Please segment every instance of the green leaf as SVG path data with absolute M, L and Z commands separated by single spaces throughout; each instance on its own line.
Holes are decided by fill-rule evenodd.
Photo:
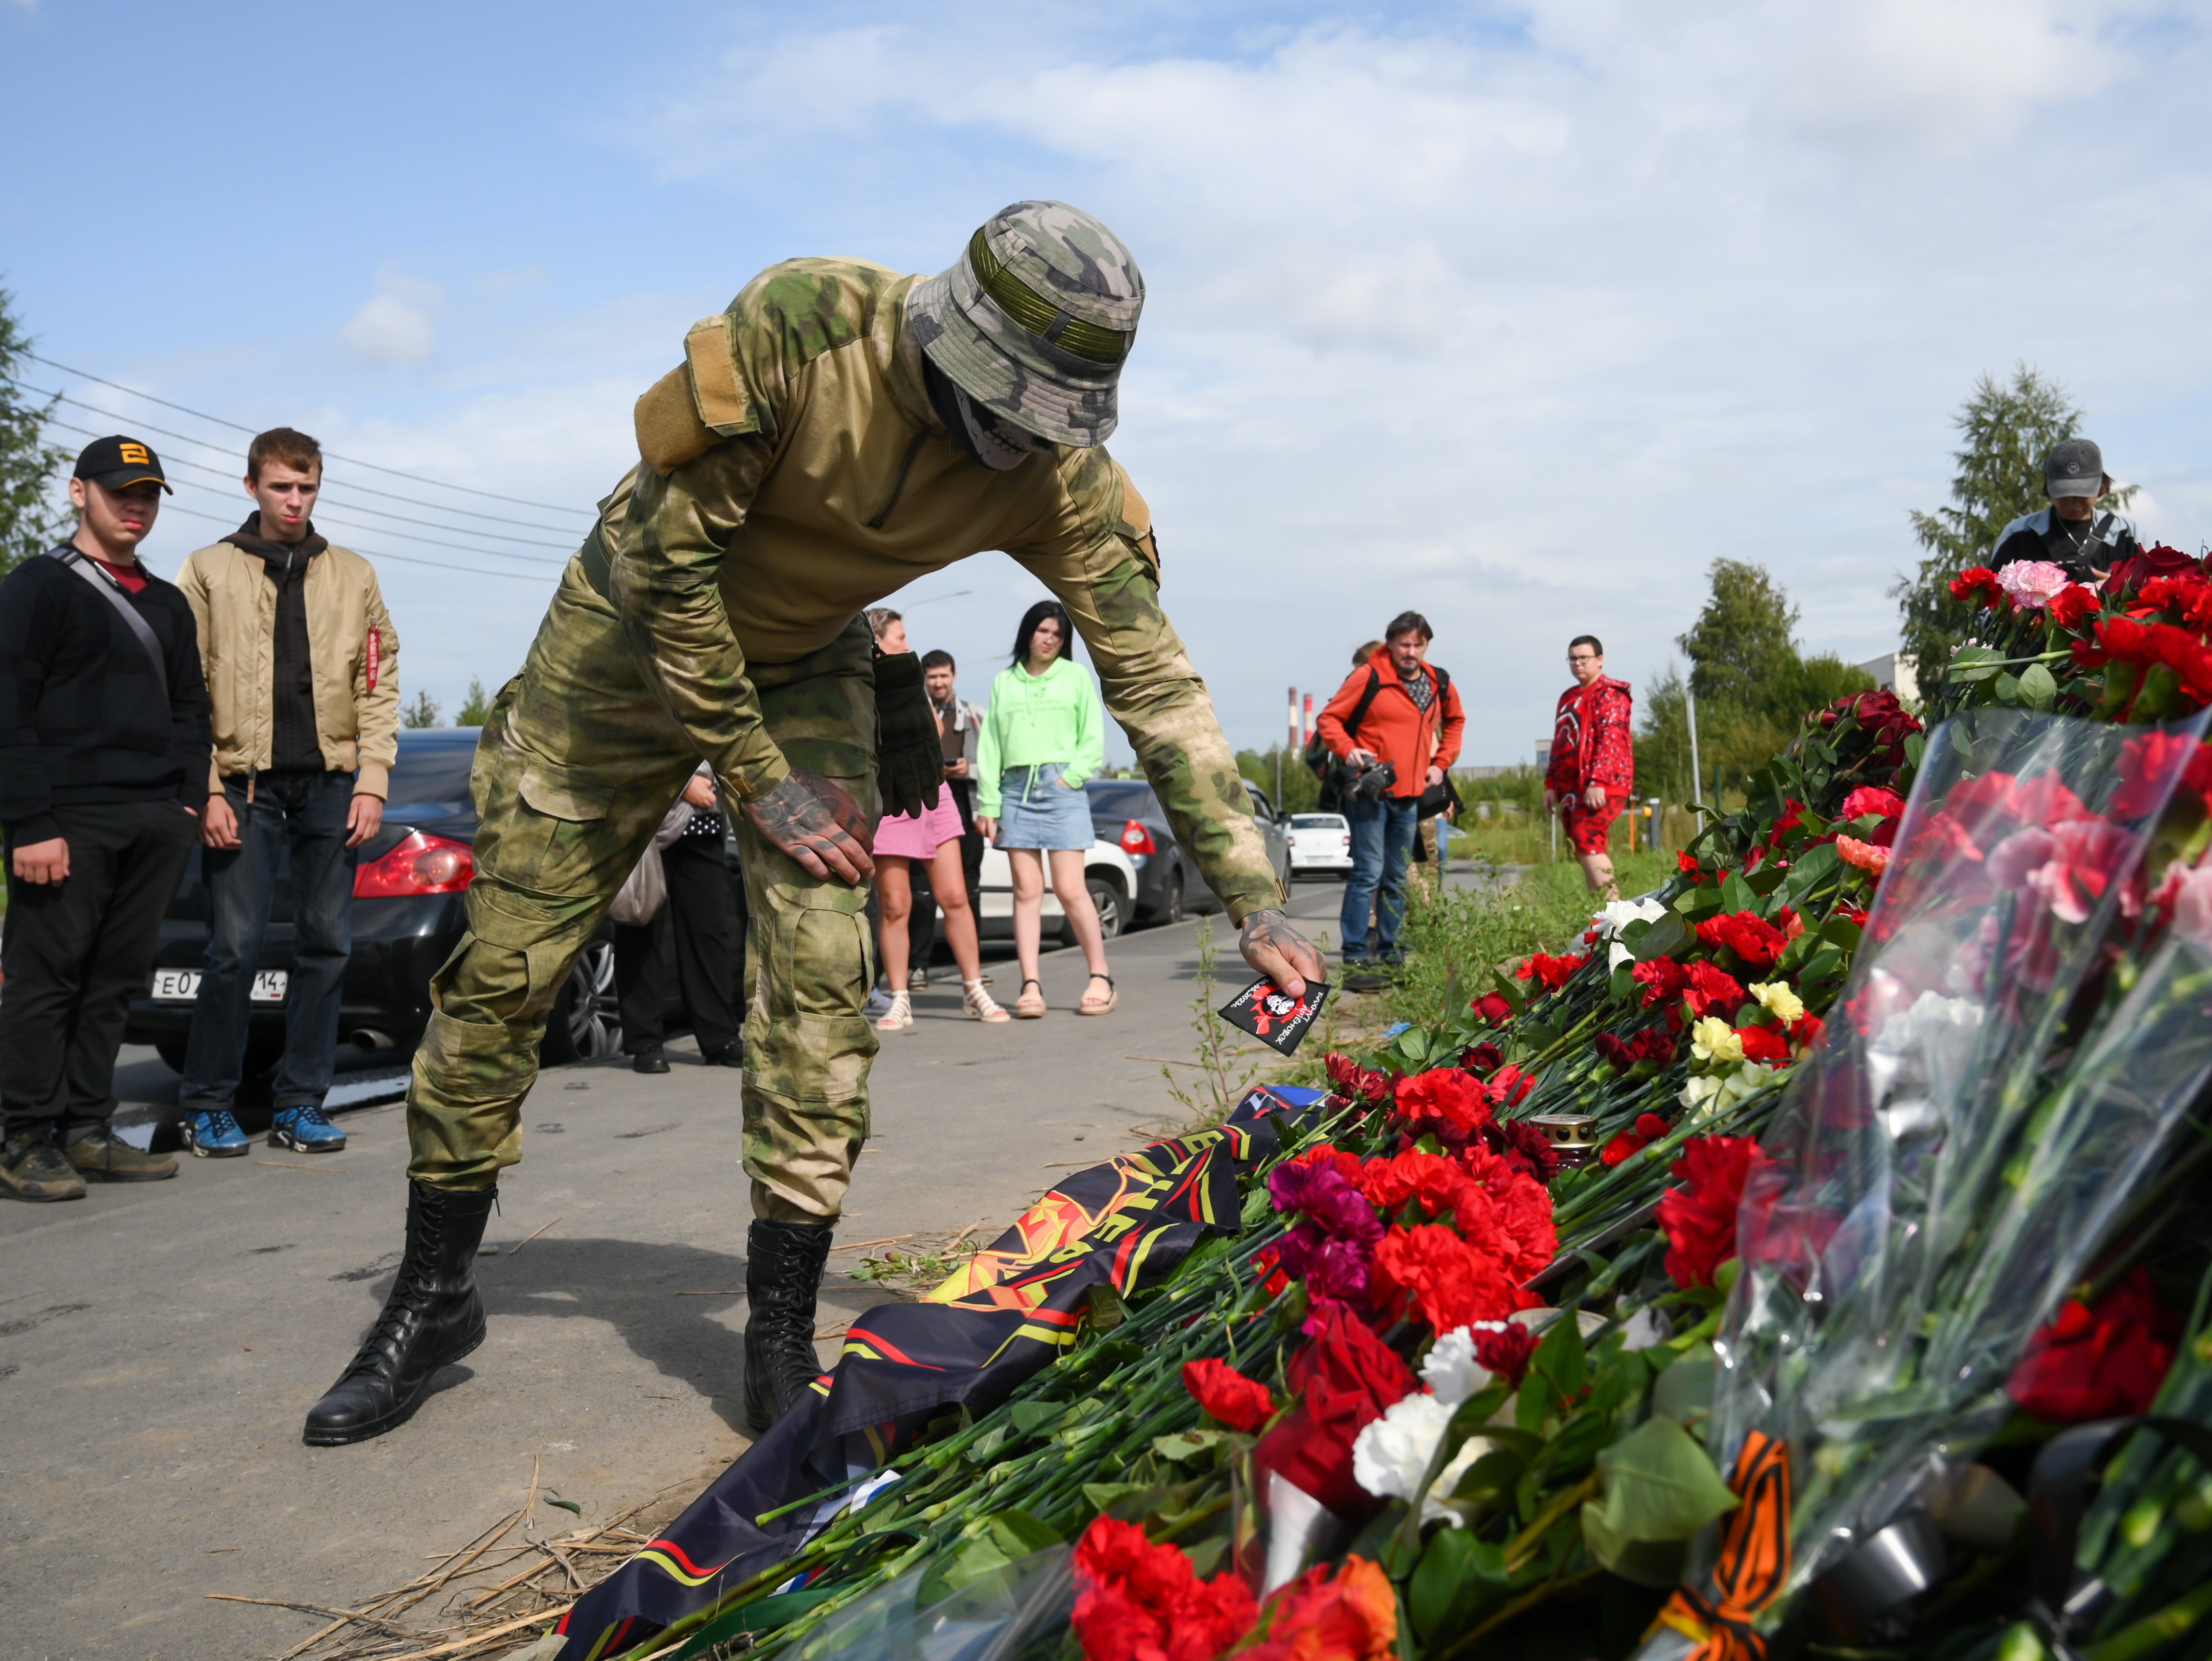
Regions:
M 1721 885 L 1722 909 L 1726 912 L 1749 911 L 1756 913 L 1759 909 L 1758 893 L 1743 878 L 1740 873 L 1731 872 Z
M 1643 1541 L 1683 1541 L 1739 1503 L 1702 1447 L 1672 1418 L 1655 1415 L 1596 1457 L 1604 1483 L 1603 1528 L 1615 1537 Z
M 1414 1629 L 1425 1642 L 1439 1634 L 1467 1628 L 1504 1601 L 1509 1594 L 1503 1547 L 1476 1540 L 1463 1528 L 1446 1527 L 1436 1534 L 1414 1571 L 1408 1590 L 1408 1609 Z
M 1011 1561 L 1063 1543 L 1063 1536 L 1054 1528 L 1024 1510 L 1013 1509 L 992 1515 L 987 1525 L 988 1532 Z
M 1449 1500 L 1471 1509 L 1503 1510 L 1511 1502 L 1515 1488 L 1528 1464 L 1526 1450 L 1500 1445 L 1474 1460 L 1449 1493 L 1435 1496 L 1440 1500 Z M 1503 1440 L 1496 1430 L 1484 1432 L 1486 1439 L 1495 1442 Z
M 2019 678 L 2018 691 L 2021 702 L 2035 710 L 2049 710 L 2052 706 L 2057 692 L 2057 683 L 2048 666 L 2040 662 L 2030 666 Z
M 558 1497 L 556 1491 L 544 1497 L 544 1504 L 565 1510 L 580 1518 L 583 1507 L 580 1503 L 568 1499 Z
M 1924 755 L 1925 739 L 1923 733 L 1916 733 L 1907 735 L 1904 745 L 1904 753 L 1908 764 L 1917 769 Z
M 1062 1418 L 1067 1412 L 1067 1403 L 1033 1401 L 1017 1402 L 1012 1407 L 1011 1415 L 1015 1428 L 1024 1435 L 1033 1435 Z
M 2010 704 L 2019 703 L 2020 681 L 2008 672 L 1999 673 L 1995 679 L 1993 688 L 1997 701 L 2002 703 Z
M 1863 925 L 1844 917 L 1835 917 L 1824 923 L 1818 932 L 1820 940 L 1837 946 L 1847 952 L 1857 950 L 1864 931 Z
M 1692 928 L 1680 916 L 1670 914 L 1655 921 L 1634 944 L 1633 950 L 1637 962 L 1650 962 L 1662 956 L 1673 956 L 1692 946 L 1695 937 Z
M 1127 1500 L 1148 1491 L 1146 1484 L 1131 1482 L 1083 1483 L 1081 1491 L 1086 1501 L 1101 1514 L 1110 1512 L 1114 1507 Z
M 1786 881 L 1789 873 L 1778 865 L 1769 863 L 1744 879 L 1745 885 L 1761 898 L 1771 895 Z
M 1592 1558 L 1606 1571 L 1637 1585 L 1655 1588 L 1671 1587 L 1680 1579 L 1686 1555 L 1686 1541 L 1638 1541 L 1622 1535 L 1607 1522 L 1600 1501 L 1585 1501 L 1581 1509 L 1582 1536 Z
M 981 1465 L 990 1463 L 1008 1439 L 1012 1427 L 1003 1423 L 993 1427 L 967 1448 L 964 1457 L 971 1463 Z
M 1969 646 L 1960 648 L 1948 668 L 1947 679 L 1970 684 L 1984 680 L 1998 674 L 2004 658 L 2003 653 L 1990 648 Z
M 1559 1405 L 1571 1402 L 1580 1395 L 1587 1381 L 1587 1357 L 1578 1323 L 1573 1312 L 1564 1312 L 1546 1329 L 1531 1359 L 1528 1375 L 1522 1386 L 1522 1396 L 1528 1396 L 1530 1384 L 1537 1384 L 1544 1414 L 1547 1415 Z M 1534 1428 L 1523 1423 L 1522 1428 Z
M 1217 1448 L 1230 1433 L 1218 1430 L 1195 1430 L 1158 1437 L 1152 1444 L 1152 1451 L 1161 1458 L 1178 1463 L 1192 1460 Z
M 1701 1340 L 1684 1352 L 1680 1359 L 1660 1372 L 1652 1387 L 1651 1413 L 1687 1427 L 1693 1420 L 1701 1420 L 1710 1415 L 1715 1386 L 1715 1352 L 1710 1342 Z

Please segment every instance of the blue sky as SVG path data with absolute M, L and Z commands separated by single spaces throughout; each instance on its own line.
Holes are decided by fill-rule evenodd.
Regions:
M 1612 671 L 1640 684 L 1664 667 L 1719 555 L 1765 563 L 1804 608 L 1803 643 L 1863 659 L 1894 643 L 1890 581 L 1914 555 L 1905 514 L 1946 496 L 1953 411 L 1978 374 L 2028 361 L 2070 386 L 2117 475 L 2142 484 L 2144 529 L 2193 549 L 2212 523 L 2212 316 L 2202 302 L 2212 192 L 2201 107 L 2212 6 L 2039 0 L 1872 0 L 1816 8 L 1744 0 L 1582 0 L 1370 10 L 1256 5 L 747 6 L 82 4 L 1 0 L 1 277 L 45 353 L 65 364 L 252 427 L 289 422 L 357 459 L 550 506 L 516 508 L 332 463 L 329 497 L 435 523 L 357 517 L 336 536 L 376 551 L 404 640 L 403 677 L 453 706 L 473 674 L 495 685 L 520 664 L 574 529 L 633 459 L 630 403 L 677 356 L 684 330 L 776 258 L 843 252 L 934 271 L 990 210 L 1026 195 L 1073 200 L 1115 224 L 1143 263 L 1151 295 L 1115 441 L 1160 524 L 1168 601 L 1238 744 L 1271 739 L 1286 684 L 1333 691 L 1351 648 L 1406 605 L 1427 611 L 1469 709 L 1468 761 L 1522 760 L 1547 727 L 1571 634 L 1603 635 Z M 979 697 L 1033 585 L 990 554 L 919 586 L 914 636 L 954 649 Z M 40 368 L 35 374 L 106 413 L 63 415 L 99 430 L 156 424 L 221 447 L 236 434 Z M 154 436 L 180 475 L 226 492 L 220 449 Z M 222 526 L 174 513 L 149 547 L 165 570 Z M 234 522 L 244 500 L 187 489 L 175 504 Z

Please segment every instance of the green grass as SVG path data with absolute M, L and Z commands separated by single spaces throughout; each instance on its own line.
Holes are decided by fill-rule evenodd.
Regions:
M 1408 953 L 1404 973 L 1384 996 L 1386 1019 L 1432 1025 L 1442 1014 L 1443 989 L 1455 969 L 1474 990 L 1486 986 L 1492 965 L 1540 949 L 1554 952 L 1579 946 L 1579 937 L 1596 908 L 1578 866 L 1564 863 L 1531 866 L 1517 881 L 1499 889 L 1451 890 L 1437 897 L 1415 891 L 1401 938 Z M 1623 896 L 1637 895 L 1659 886 L 1675 870 L 1673 853 L 1641 852 L 1613 857 Z

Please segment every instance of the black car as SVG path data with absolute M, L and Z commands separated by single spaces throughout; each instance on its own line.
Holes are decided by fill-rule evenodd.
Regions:
M 477 817 L 468 787 L 477 728 L 404 730 L 400 735 L 382 829 L 361 849 L 354 888 L 352 949 L 342 987 L 340 1038 L 368 1050 L 411 1050 L 428 1023 L 430 977 L 450 953 L 466 925 L 462 896 L 472 875 Z M 164 921 L 148 989 L 134 1001 L 125 1042 L 153 1045 L 170 1068 L 181 1070 L 208 932 L 207 900 L 197 853 Z M 573 966 L 548 1023 L 542 1058 L 550 1065 L 609 1054 L 619 1048 L 611 928 L 604 924 Z M 251 1076 L 274 1066 L 283 1047 L 284 989 L 294 947 L 289 871 L 281 864 L 270 923 L 263 946 L 250 1019 L 246 1072 Z
M 1180 921 L 1187 911 L 1204 913 L 1222 910 L 1222 903 L 1205 881 L 1192 857 L 1180 844 L 1151 785 L 1142 779 L 1093 778 L 1086 782 L 1096 836 L 1121 847 L 1137 870 L 1137 891 L 1131 907 L 1134 922 L 1166 924 Z M 1272 806 L 1261 791 L 1247 784 L 1277 874 L 1287 880 L 1288 853 Z

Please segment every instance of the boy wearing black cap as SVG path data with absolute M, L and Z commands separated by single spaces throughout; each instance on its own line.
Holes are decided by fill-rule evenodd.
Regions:
M 143 1153 L 109 1136 L 113 1069 L 131 997 L 149 975 L 162 917 L 191 857 L 211 756 L 209 710 L 193 617 L 179 589 L 143 569 L 135 551 L 153 526 L 167 483 L 156 455 L 144 443 L 118 435 L 95 441 L 81 453 L 69 490 L 81 521 L 71 542 L 19 566 L 0 585 L 0 815 L 10 881 L 0 962 L 0 1184 L 24 1200 L 82 1198 L 86 1179 L 152 1180 L 175 1175 L 174 1159 Z
M 2077 582 L 2100 581 L 2116 563 L 2140 552 L 2135 525 L 2122 514 L 2096 511 L 2096 502 L 2111 490 L 2113 481 L 2105 472 L 2099 446 L 2086 439 L 2067 439 L 2053 446 L 2045 459 L 2046 493 L 2052 506 L 2013 520 L 1999 533 L 1990 563 L 1997 570 L 2015 561 L 2046 561 L 2057 565 Z

